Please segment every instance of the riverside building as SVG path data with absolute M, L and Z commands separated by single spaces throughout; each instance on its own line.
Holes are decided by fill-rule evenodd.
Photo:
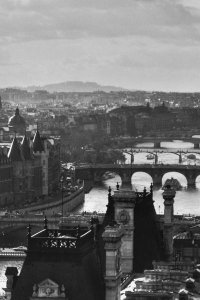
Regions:
M 14 136 L 12 143 L 4 143 L 0 144 L 0 167 L 1 171 L 0 180 L 0 206 L 12 206 L 16 208 L 21 205 L 26 201 L 30 202 L 38 197 L 49 195 L 58 188 L 60 173 L 60 159 L 59 155 L 60 151 L 60 145 L 59 141 L 52 138 L 50 139 L 41 137 L 38 130 L 37 130 L 32 140 L 27 138 L 26 134 L 21 138 Z

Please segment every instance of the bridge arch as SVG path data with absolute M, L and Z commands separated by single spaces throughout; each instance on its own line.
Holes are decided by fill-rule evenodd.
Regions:
M 178 180 L 182 187 L 187 187 L 188 185 L 188 180 L 184 173 L 175 171 L 170 171 L 172 172 L 167 172 L 162 175 L 162 186 L 164 185 L 166 180 L 169 179 L 173 178 Z
M 196 188 L 199 189 L 200 189 L 200 174 L 198 175 L 197 176 L 195 182 Z
M 161 152 L 163 153 L 158 153 L 158 160 L 160 164 L 177 164 L 182 163 L 183 158 L 183 154 L 178 152 L 177 153 L 171 152 Z
M 133 173 L 131 177 L 131 181 L 132 187 L 136 188 L 136 190 L 141 191 L 145 188 L 144 187 L 148 190 L 151 184 L 152 182 L 153 184 L 153 179 L 150 173 L 149 173 L 145 171 L 137 171 Z

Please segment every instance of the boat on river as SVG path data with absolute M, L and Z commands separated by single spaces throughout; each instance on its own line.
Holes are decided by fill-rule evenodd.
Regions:
M 102 177 L 103 177 L 103 180 L 111 179 L 115 177 L 115 174 L 110 172 L 106 172 Z
M 189 159 L 191 159 L 195 160 L 196 159 L 196 155 L 192 154 L 191 154 L 187 155 L 188 160 Z
M 162 188 L 164 190 L 169 184 L 174 190 L 178 191 L 176 190 L 181 190 L 182 188 L 182 187 L 178 180 L 172 177 L 170 178 L 172 179 L 167 179 L 164 184 Z
M 147 160 L 151 160 L 154 159 L 154 155 L 150 153 L 146 156 Z

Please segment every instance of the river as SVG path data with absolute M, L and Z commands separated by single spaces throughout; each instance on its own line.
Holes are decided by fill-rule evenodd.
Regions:
M 196 190 L 187 190 L 187 181 L 185 177 L 181 174 L 176 172 L 171 172 L 163 175 L 163 184 L 166 179 L 172 177 L 177 179 L 181 184 L 183 188 L 181 191 L 177 191 L 175 197 L 174 210 L 175 214 L 191 214 L 200 215 L 200 176 L 197 177 L 196 184 Z M 89 193 L 85 195 L 85 201 L 83 205 L 78 208 L 77 212 L 87 211 L 94 212 L 92 211 L 102 212 L 106 212 L 107 196 L 107 192 L 109 185 L 113 190 L 117 188 L 116 187 L 117 182 L 121 183 L 121 180 L 119 176 L 113 173 L 113 177 L 103 181 L 101 184 L 95 185 Z M 142 191 L 144 187 L 149 188 L 152 181 L 151 177 L 147 174 L 142 172 L 136 172 L 132 177 L 132 188 L 138 191 Z M 176 140 L 172 142 L 165 142 L 161 143 L 161 147 L 166 149 L 172 148 L 180 150 L 192 149 L 194 144 Z M 162 152 L 164 153 L 158 153 L 158 163 L 169 164 L 174 164 L 179 163 L 179 156 L 176 154 Z M 153 196 L 154 200 L 154 205 L 157 213 L 163 213 L 164 208 L 162 195 L 163 189 L 154 190 Z M 154 163 L 154 160 L 146 160 L 147 153 L 139 152 L 134 154 L 134 163 L 138 164 L 149 163 Z M 200 165 L 200 154 L 196 154 L 194 149 L 196 160 L 187 158 L 188 154 L 182 154 L 182 164 L 193 164 Z M 153 153 L 153 143 L 137 144 L 138 150 L 143 148 L 141 147 L 148 147 Z M 130 155 L 125 152 L 126 159 L 126 163 L 130 163 Z M 128 148 L 127 151 L 131 151 Z M 159 150 L 164 151 L 164 149 Z
M 197 179 L 196 183 L 197 189 L 195 190 L 186 190 L 187 183 L 186 179 L 182 174 L 172 172 L 167 174 L 163 178 L 163 184 L 166 179 L 172 177 L 177 178 L 183 187 L 183 190 L 177 192 L 176 194 L 174 206 L 175 213 L 184 214 L 191 214 L 200 215 L 200 175 Z M 121 182 L 119 175 L 114 175 L 114 177 L 104 180 L 101 184 L 94 186 L 90 193 L 85 195 L 85 201 L 83 205 L 77 209 L 77 212 L 87 211 L 94 212 L 92 211 L 102 212 L 106 212 L 107 196 L 108 192 L 107 192 L 109 185 L 114 190 L 116 187 L 117 182 Z M 8 266 L 16 266 L 19 272 L 24 260 L 15 260 L 0 261 L 0 298 L 3 293 L 4 295 L 2 288 L 6 286 L 6 282 L 5 271 Z M 144 187 L 149 188 L 152 181 L 151 177 L 143 172 L 139 172 L 132 176 L 132 185 L 133 189 L 137 189 L 139 191 L 143 191 Z M 171 164 L 178 163 L 179 159 L 178 155 L 167 153 L 158 153 L 158 162 L 166 164 Z M 153 197 L 155 201 L 154 203 L 157 213 L 163 213 L 163 206 L 162 189 L 154 190 Z M 193 144 L 187 143 L 180 141 L 161 143 L 161 147 L 183 149 L 193 148 Z M 138 164 L 141 163 L 154 163 L 154 160 L 147 160 L 146 153 L 139 152 L 139 153 L 134 154 L 134 163 Z M 15 246 L 21 245 L 20 236 L 26 236 L 26 229 L 19 229 L 20 233 L 15 232 L 11 234 L 18 236 L 17 239 L 9 234 L 9 237 L 14 244 L 17 241 Z M 182 164 L 200 164 L 200 154 L 195 154 L 197 159 L 195 160 L 191 160 L 187 158 L 187 154 L 183 155 L 183 160 Z M 153 151 L 153 144 L 138 144 L 138 148 L 147 147 Z M 126 163 L 130 163 L 130 154 L 126 154 Z

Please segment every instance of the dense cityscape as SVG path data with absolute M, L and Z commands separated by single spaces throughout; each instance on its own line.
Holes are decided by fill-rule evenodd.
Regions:
M 200 71 L 200 1 L 196 0 L 50 0 L 0 0 L 0 300 L 200 300 Z
M 44 90 L 29 92 L 19 89 L 5 89 L 1 91 L 0 130 L 0 165 L 1 247 L 0 256 L 2 265 L 1 278 L 1 299 L 26 299 L 32 295 L 32 299 L 38 299 L 52 295 L 56 299 L 87 299 L 199 299 L 200 291 L 199 283 L 200 273 L 198 266 L 200 255 L 198 209 L 196 214 L 177 214 L 173 208 L 177 193 L 199 189 L 198 180 L 200 173 L 200 142 L 198 134 L 200 130 L 198 99 L 199 94 L 181 94 L 135 91 L 131 92 L 125 91 L 106 92 L 102 91 L 86 92 L 50 93 Z M 80 294 L 70 285 L 68 273 L 75 286 L 87 278 L 87 294 L 81 290 Z M 107 193 L 100 190 L 96 201 L 92 206 L 88 201 L 87 194 L 94 198 L 92 191 L 103 183 Z M 139 178 L 141 172 L 151 178 L 149 184 L 147 179 L 142 179 L 139 186 L 135 186 L 135 178 Z M 176 162 L 164 160 L 160 161 L 164 152 L 176 157 Z M 159 202 L 159 211 L 155 209 L 154 201 L 157 190 L 161 191 Z M 90 271 L 87 266 L 88 259 L 94 261 L 94 266 Z M 186 188 L 182 182 L 176 174 L 186 177 Z M 175 147 L 176 140 L 180 140 L 187 145 Z M 137 156 L 143 154 L 142 162 L 138 163 Z M 72 273 L 71 269 L 74 263 L 78 269 Z M 21 287 L 24 283 L 28 287 L 22 292 Z M 164 142 L 173 146 L 164 147 Z M 59 253 L 60 259 L 54 259 Z M 104 204 L 105 208 L 98 210 Z

